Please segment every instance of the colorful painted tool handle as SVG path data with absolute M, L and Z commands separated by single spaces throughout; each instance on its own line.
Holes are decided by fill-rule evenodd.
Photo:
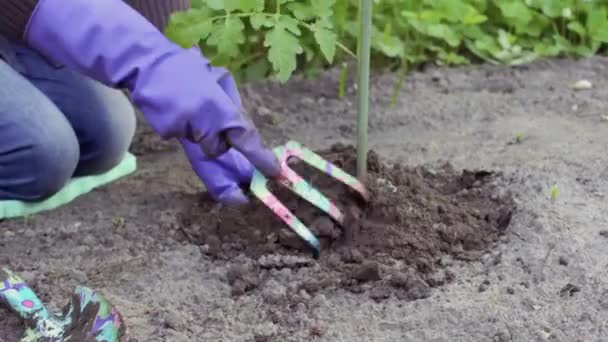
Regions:
M 273 195 L 267 188 L 267 180 L 257 169 L 254 173 L 251 185 L 251 192 L 261 201 L 276 215 L 295 232 L 312 248 L 314 257 L 317 258 L 320 252 L 320 244 L 316 236 Z
M 319 155 L 304 147 L 299 143 L 293 140 L 288 142 L 283 146 L 276 147 L 274 151 L 281 165 L 282 174 L 279 179 L 279 183 L 293 191 L 329 215 L 339 223 L 343 223 L 344 216 L 336 206 L 325 196 L 303 179 L 288 166 L 288 158 L 295 157 L 307 163 L 334 178 L 346 184 L 358 192 L 364 199 L 368 200 L 368 194 L 362 183 L 338 167 L 323 159 Z M 304 240 L 312 247 L 315 258 L 320 254 L 320 245 L 313 233 L 277 199 L 267 188 L 268 179 L 256 170 L 251 185 L 251 191 Z
M 314 152 L 294 140 L 289 141 L 283 146 L 276 148 L 275 153 L 281 156 L 279 158 L 286 161 L 291 157 L 296 157 L 301 160 L 352 188 L 360 194 L 363 199 L 368 200 L 369 198 L 369 194 L 364 185 L 359 180 Z M 286 162 L 284 167 L 288 168 Z
M 114 307 L 100 294 L 90 289 L 83 287 L 76 288 L 72 300 L 66 307 L 61 316 L 51 313 L 33 291 L 23 280 L 8 269 L 3 269 L 0 273 L 0 302 L 6 303 L 10 309 L 20 316 L 25 322 L 26 330 L 21 342 L 54 342 L 73 341 L 118 342 L 120 337 L 125 332 L 121 317 Z

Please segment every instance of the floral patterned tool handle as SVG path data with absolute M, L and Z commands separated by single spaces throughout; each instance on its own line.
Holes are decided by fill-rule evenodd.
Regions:
M 23 280 L 8 269 L 1 269 L 0 274 L 0 302 L 5 304 L 25 321 L 25 333 L 20 342 L 62 342 L 66 341 L 101 342 L 117 342 L 126 332 L 120 315 L 114 307 L 100 294 L 86 287 L 76 287 L 71 302 L 66 306 L 61 315 L 57 315 L 50 312 L 34 292 Z

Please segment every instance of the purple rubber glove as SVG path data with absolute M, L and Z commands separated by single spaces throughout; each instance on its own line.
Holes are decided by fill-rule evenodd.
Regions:
M 247 204 L 248 200 L 241 188 L 240 185 L 250 182 L 254 169 L 252 165 L 241 153 L 234 149 L 232 149 L 215 159 L 211 159 L 205 156 L 197 144 L 194 144 L 182 138 L 180 141 L 192 166 L 194 171 L 206 186 L 209 193 L 216 201 L 233 206 Z
M 251 168 L 255 167 L 268 177 L 279 176 L 280 167 L 273 154 L 264 147 L 254 125 L 243 115 L 232 77 L 225 69 L 212 67 L 197 48 L 184 49 L 171 42 L 152 24 L 122 0 L 40 0 L 29 22 L 24 38 L 28 43 L 50 59 L 79 71 L 109 86 L 127 88 L 135 105 L 140 109 L 155 131 L 163 138 L 177 138 L 181 141 L 196 172 L 216 199 L 228 199 L 241 196 L 228 194 L 239 183 L 246 183 L 251 176 Z M 202 148 L 203 154 L 191 145 Z M 232 147 L 235 151 L 224 155 Z M 220 155 L 220 160 L 212 160 Z
M 180 142 L 191 164 L 194 171 L 206 186 L 209 193 L 216 201 L 233 206 L 247 204 L 248 200 L 239 185 L 247 183 L 251 180 L 254 169 L 252 165 L 240 152 L 233 148 L 229 149 L 228 152 L 214 159 L 207 157 L 198 145 L 182 138 Z M 232 77 L 225 77 L 221 83 L 222 88 L 230 98 L 237 106 L 241 106 L 241 99 L 236 87 L 236 85 Z

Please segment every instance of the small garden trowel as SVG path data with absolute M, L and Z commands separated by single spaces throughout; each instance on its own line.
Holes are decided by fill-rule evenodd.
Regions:
M 22 319 L 25 321 L 25 333 L 19 342 L 65 342 L 69 341 L 96 342 L 119 342 L 126 332 L 122 319 L 116 308 L 111 305 L 109 301 L 98 293 L 86 287 L 76 287 L 72 299 L 60 315 L 54 314 L 47 309 L 31 288 L 27 286 L 23 280 L 8 269 L 2 269 L 0 273 L 0 302 L 5 304 Z
M 326 213 L 339 224 L 344 224 L 345 216 L 329 199 L 303 179 L 288 166 L 288 160 L 293 157 L 301 160 L 352 188 L 360 194 L 364 200 L 369 200 L 369 194 L 361 182 L 338 167 L 299 143 L 292 140 L 283 145 L 272 149 L 281 164 L 281 176 L 276 180 L 282 185 L 288 188 Z M 267 187 L 268 179 L 257 170 L 254 173 L 250 188 L 254 195 L 258 198 L 278 216 L 312 248 L 314 257 L 318 258 L 320 251 L 320 244 L 315 235 L 272 194 Z

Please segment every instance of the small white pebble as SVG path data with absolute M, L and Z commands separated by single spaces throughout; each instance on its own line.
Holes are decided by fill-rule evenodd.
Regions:
M 590 89 L 592 88 L 592 84 L 590 81 L 586 80 L 578 80 L 573 86 L 574 89 L 577 90 L 585 90 Z

